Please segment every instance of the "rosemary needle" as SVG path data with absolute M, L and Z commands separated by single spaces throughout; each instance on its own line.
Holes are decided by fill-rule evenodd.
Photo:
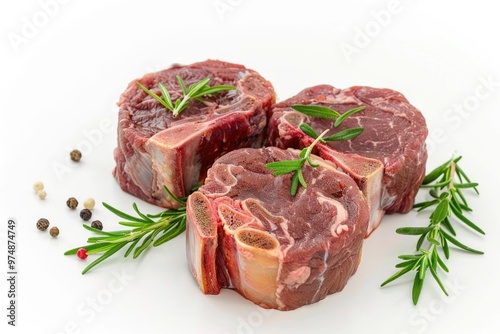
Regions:
M 477 183 L 471 181 L 458 163 L 462 157 L 452 158 L 430 172 L 424 179 L 421 188 L 430 188 L 429 192 L 432 198 L 431 200 L 418 203 L 413 206 L 420 211 L 433 207 L 433 212 L 429 215 L 430 222 L 427 227 L 403 227 L 396 230 L 397 234 L 419 236 L 416 246 L 417 254 L 400 255 L 398 258 L 403 261 L 396 265 L 400 270 L 383 282 L 382 287 L 410 272 L 415 271 L 412 293 L 412 301 L 416 305 L 420 297 L 426 275 L 428 270 L 445 295 L 449 295 L 439 276 L 439 271 L 450 272 L 443 260 L 443 254 L 445 259 L 449 259 L 451 244 L 465 251 L 476 254 L 483 254 L 483 252 L 470 247 L 457 240 L 456 233 L 452 223 L 457 220 L 473 230 L 484 235 L 485 232 L 464 215 L 472 210 L 466 201 L 464 189 L 472 189 L 478 194 Z
M 142 90 L 155 99 L 166 108 L 172 112 L 174 117 L 177 117 L 182 111 L 186 109 L 192 99 L 201 100 L 201 97 L 217 93 L 222 91 L 233 90 L 237 87 L 227 85 L 213 86 L 209 86 L 210 78 L 205 78 L 187 87 L 185 83 L 181 77 L 178 75 L 176 76 L 183 93 L 183 97 L 173 102 L 169 93 L 165 86 L 161 83 L 157 84 L 162 94 L 161 97 L 148 89 L 138 81 L 136 83 Z
M 332 125 L 335 128 L 339 127 L 348 117 L 356 113 L 365 109 L 365 105 L 351 109 L 342 114 L 330 108 L 318 105 L 291 105 L 292 109 L 313 117 L 328 119 L 335 119 Z M 332 135 L 322 138 L 320 142 L 324 143 L 327 141 L 341 141 L 353 139 L 359 135 L 364 131 L 364 127 L 355 127 L 353 128 L 349 128 L 338 132 Z M 306 134 L 314 139 L 318 138 L 317 132 L 310 126 L 306 123 L 302 123 L 299 128 Z
M 299 184 L 306 188 L 307 186 L 301 170 L 307 161 L 311 167 L 316 168 L 317 164 L 312 163 L 311 158 L 312 151 L 315 145 L 319 142 L 324 143 L 327 141 L 340 141 L 353 139 L 359 135 L 364 129 L 360 127 L 346 129 L 324 138 L 329 129 L 324 130 L 320 135 L 307 123 L 302 123 L 299 128 L 307 135 L 315 139 L 312 144 L 302 150 L 299 155 L 299 159 L 273 162 L 266 164 L 267 168 L 275 172 L 272 175 L 277 176 L 292 173 L 291 186 L 290 192 L 291 196 L 295 196 L 297 192 Z M 357 112 L 364 110 L 364 106 L 351 109 L 342 114 L 330 108 L 318 105 L 292 105 L 291 107 L 295 110 L 313 117 L 328 119 L 336 119 L 332 126 L 336 128 L 342 124 L 349 116 Z
M 271 170 L 274 171 L 273 175 L 276 176 L 292 173 L 291 186 L 290 192 L 291 196 L 295 196 L 297 192 L 299 183 L 306 189 L 307 185 L 303 177 L 302 168 L 307 161 L 311 167 L 315 168 L 319 165 L 313 163 L 311 159 L 312 151 L 314 147 L 322 138 L 328 131 L 327 129 L 321 134 L 307 147 L 302 150 L 299 155 L 299 158 L 295 160 L 286 160 L 273 162 L 266 164 L 266 167 Z

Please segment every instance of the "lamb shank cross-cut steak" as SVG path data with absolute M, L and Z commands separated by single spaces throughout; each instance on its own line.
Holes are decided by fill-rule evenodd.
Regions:
M 180 85 L 176 78 L 177 74 L 183 79 L 187 87 L 207 77 L 211 79 L 210 86 L 221 85 L 229 85 L 236 86 L 236 90 L 224 91 L 203 98 L 203 102 L 192 100 L 188 107 L 177 117 L 139 87 L 135 80 L 129 84 L 119 101 L 118 147 L 114 151 L 116 166 L 113 173 L 123 190 L 149 202 L 166 208 L 175 208 L 179 205 L 170 198 L 162 187 L 166 185 L 174 195 L 180 198 L 190 193 L 192 188 L 202 183 L 209 168 L 215 159 L 227 152 L 244 147 L 261 147 L 264 137 L 263 131 L 267 123 L 267 110 L 275 101 L 275 93 L 271 84 L 256 72 L 241 65 L 218 61 L 210 60 L 186 66 L 175 66 L 166 70 L 149 74 L 137 80 L 148 89 L 161 96 L 158 84 L 162 83 L 170 93 L 173 102 L 183 95 Z
M 354 180 L 345 173 L 337 171 L 333 164 L 313 155 L 311 160 L 321 166 L 313 168 L 306 164 L 302 169 L 307 188 L 300 187 L 295 197 L 290 195 L 291 175 L 273 176 L 273 172 L 264 166 L 270 162 L 297 159 L 299 151 L 268 147 L 260 149 L 245 148 L 230 152 L 218 159 L 209 170 L 205 185 L 189 196 L 187 203 L 186 247 L 188 260 L 191 271 L 202 291 L 207 294 L 218 294 L 221 288 L 233 288 L 243 296 L 262 307 L 283 310 L 290 310 L 322 300 L 328 295 L 342 290 L 348 280 L 356 271 L 360 260 L 361 250 L 369 219 L 368 207 L 363 195 Z
M 371 216 L 367 235 L 377 227 L 385 213 L 405 213 L 412 209 L 415 196 L 425 175 L 425 167 L 427 156 L 425 141 L 428 132 L 424 118 L 420 111 L 409 103 L 403 95 L 393 90 L 358 86 L 341 90 L 328 85 L 321 85 L 305 89 L 295 96 L 274 105 L 271 110 L 269 119 L 267 144 L 283 148 L 304 148 L 314 140 L 299 129 L 301 123 L 307 123 L 319 133 L 332 127 L 332 120 L 311 117 L 293 110 L 290 106 L 298 104 L 319 105 L 331 108 L 342 114 L 350 109 L 361 106 L 365 106 L 364 110 L 349 116 L 335 132 L 348 128 L 363 127 L 364 131 L 357 137 L 351 140 L 331 142 L 317 145 L 317 154 L 323 158 L 332 162 L 339 168 L 353 177 L 367 198 Z

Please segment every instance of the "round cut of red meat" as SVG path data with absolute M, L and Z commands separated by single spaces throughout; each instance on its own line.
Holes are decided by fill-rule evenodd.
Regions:
M 207 170 L 215 159 L 230 151 L 245 147 L 261 147 L 263 140 L 263 131 L 267 123 L 266 115 L 269 108 L 275 101 L 275 93 L 271 84 L 256 72 L 241 65 L 213 60 L 209 60 L 185 66 L 174 66 L 168 69 L 147 75 L 131 82 L 119 100 L 118 146 L 114 152 L 116 166 L 113 173 L 123 190 L 149 202 L 166 208 L 174 208 L 179 205 L 169 197 L 163 188 L 165 185 L 176 197 L 183 197 L 189 194 L 193 188 L 201 184 L 205 178 Z M 182 77 L 187 87 L 208 77 L 210 86 L 221 85 L 236 86 L 235 90 L 225 91 L 203 97 L 201 101 L 193 99 L 185 110 L 176 117 L 162 105 L 138 86 L 136 80 L 156 94 L 162 96 L 157 84 L 162 83 L 170 93 L 173 102 L 184 95 L 176 76 Z
M 364 131 L 357 137 L 351 140 L 330 142 L 318 144 L 316 153 L 323 158 L 332 162 L 340 169 L 349 174 L 358 184 L 367 198 L 371 213 L 371 219 L 368 234 L 372 232 L 380 222 L 385 213 L 406 213 L 412 209 L 415 196 L 425 175 L 425 166 L 427 159 L 427 151 L 425 143 L 428 132 L 423 115 L 400 93 L 393 90 L 358 86 L 345 89 L 340 89 L 327 85 L 320 85 L 305 89 L 296 95 L 273 106 L 270 111 L 268 128 L 267 145 L 283 148 L 295 148 L 300 149 L 309 145 L 314 140 L 299 129 L 301 123 L 308 123 L 318 134 L 329 128 L 328 135 L 348 128 L 363 127 Z M 294 110 L 291 106 L 300 104 L 325 106 L 335 110 L 341 114 L 356 107 L 364 106 L 365 109 L 350 116 L 337 128 L 333 128 L 331 119 L 311 117 Z
M 350 277 L 356 272 L 360 259 L 362 245 L 368 224 L 369 212 L 364 196 L 353 179 L 343 172 L 337 171 L 334 165 L 316 156 L 311 158 L 319 167 L 313 168 L 307 164 L 301 169 L 308 188 L 299 187 L 296 196 L 290 195 L 291 175 L 273 176 L 273 172 L 265 167 L 268 162 L 297 159 L 299 151 L 270 147 L 259 149 L 240 149 L 229 153 L 218 159 L 209 170 L 206 183 L 190 196 L 187 203 L 187 256 L 191 271 L 203 292 L 207 294 L 218 294 L 221 288 L 233 288 L 243 296 L 262 307 L 283 310 L 290 310 L 322 300 L 328 295 L 342 290 Z

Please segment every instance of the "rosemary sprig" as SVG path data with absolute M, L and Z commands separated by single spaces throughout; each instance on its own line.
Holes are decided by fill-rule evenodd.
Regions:
M 84 274 L 114 254 L 128 244 L 130 244 L 124 255 L 126 258 L 131 254 L 134 259 L 140 255 L 151 245 L 158 246 L 174 238 L 183 232 L 186 227 L 186 198 L 178 198 L 171 193 L 168 188 L 164 186 L 165 190 L 171 198 L 182 205 L 179 209 L 169 209 L 154 215 L 141 213 L 135 202 L 132 206 L 135 212 L 138 216 L 130 215 L 119 210 L 106 203 L 102 203 L 106 208 L 119 217 L 125 220 L 118 223 L 119 224 L 133 229 L 108 232 L 99 230 L 85 224 L 82 226 L 86 229 L 97 234 L 99 236 L 89 237 L 87 241 L 87 245 L 82 246 L 66 251 L 63 255 L 75 255 L 80 248 L 85 248 L 88 255 L 93 254 L 104 253 L 102 255 L 87 266 L 81 273 Z
M 286 160 L 273 162 L 266 164 L 267 168 L 274 171 L 273 175 L 276 176 L 292 173 L 291 186 L 290 192 L 291 196 L 295 196 L 297 192 L 299 183 L 305 188 L 307 188 L 307 184 L 303 177 L 302 168 L 307 161 L 311 167 L 315 168 L 319 166 L 318 164 L 314 164 L 311 159 L 312 151 L 314 147 L 322 138 L 329 130 L 326 130 L 321 134 L 307 147 L 301 150 L 299 155 L 299 159 L 293 160 Z
M 316 168 L 317 164 L 312 163 L 310 156 L 315 145 L 319 142 L 347 140 L 352 139 L 359 135 L 364 130 L 362 127 L 346 129 L 330 136 L 324 137 L 329 129 L 324 130 L 320 135 L 310 126 L 306 123 L 302 123 L 299 128 L 307 135 L 315 139 L 309 146 L 303 149 L 299 155 L 299 159 L 273 162 L 266 164 L 267 168 L 274 171 L 273 175 L 276 176 L 292 173 L 291 186 L 290 192 L 291 196 L 295 196 L 297 192 L 299 184 L 306 188 L 307 186 L 302 173 L 302 168 L 307 161 L 311 167 Z M 307 115 L 319 118 L 334 119 L 333 127 L 338 127 L 351 115 L 366 108 L 363 106 L 354 108 L 342 114 L 330 108 L 318 105 L 291 105 L 293 109 Z
M 450 159 L 430 172 L 424 179 L 421 188 L 430 188 L 431 200 L 418 203 L 413 206 L 420 211 L 430 208 L 435 208 L 430 215 L 430 224 L 426 227 L 403 227 L 396 230 L 397 234 L 420 236 L 416 244 L 417 254 L 403 255 L 397 257 L 403 261 L 395 266 L 401 269 L 381 284 L 383 286 L 412 271 L 416 271 L 413 284 L 412 293 L 413 304 L 417 305 L 422 289 L 426 273 L 429 271 L 445 295 L 449 295 L 439 276 L 439 271 L 449 272 L 440 253 L 448 260 L 450 255 L 450 244 L 470 253 L 479 254 L 484 254 L 483 252 L 469 247 L 456 239 L 456 232 L 451 222 L 458 221 L 484 236 L 485 232 L 465 216 L 464 212 L 472 211 L 467 202 L 463 190 L 472 189 L 478 194 L 477 183 L 471 181 L 458 164 L 461 157 Z
M 356 113 L 365 109 L 365 105 L 351 109 L 342 114 L 330 108 L 318 105 L 292 105 L 293 109 L 310 116 L 318 118 L 335 119 L 332 125 L 335 128 L 339 127 L 348 117 Z M 340 141 L 353 139 L 363 132 L 364 128 L 360 127 L 355 127 L 346 129 L 329 136 L 322 138 L 320 142 L 324 143 L 327 141 Z M 306 134 L 314 139 L 318 138 L 318 134 L 312 127 L 305 123 L 302 123 L 299 128 Z
M 189 104 L 191 99 L 196 99 L 202 102 L 201 97 L 217 93 L 222 91 L 233 90 L 237 87 L 227 85 L 209 86 L 210 78 L 203 79 L 198 82 L 186 87 L 185 83 L 181 77 L 178 74 L 176 77 L 184 95 L 182 99 L 178 99 L 174 102 L 172 102 L 170 94 L 164 85 L 160 82 L 158 86 L 162 94 L 161 97 L 148 89 L 138 81 L 136 83 L 140 88 L 155 99 L 166 108 L 172 112 L 174 117 L 177 117 L 182 111 L 186 109 Z

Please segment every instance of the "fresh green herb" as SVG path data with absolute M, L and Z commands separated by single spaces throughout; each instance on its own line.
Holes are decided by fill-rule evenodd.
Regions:
M 340 113 L 330 108 L 318 105 L 292 105 L 291 107 L 295 110 L 307 115 L 312 116 L 316 118 L 320 118 L 333 119 L 340 117 L 341 115 Z
M 334 128 L 338 127 L 351 115 L 365 109 L 365 105 L 351 109 L 342 114 L 330 108 L 318 105 L 292 105 L 293 109 L 310 116 L 318 118 L 335 119 L 335 122 L 332 124 Z M 327 141 L 341 141 L 353 139 L 363 132 L 365 128 L 359 127 L 346 129 L 332 135 L 322 138 L 320 142 L 324 143 Z M 305 123 L 301 123 L 300 129 L 309 136 L 315 139 L 318 138 L 318 134 L 312 127 Z
M 103 253 L 100 257 L 95 260 L 85 268 L 81 273 L 84 274 L 97 265 L 116 253 L 126 245 L 130 244 L 124 255 L 127 258 L 131 253 L 134 259 L 143 253 L 151 244 L 156 247 L 174 238 L 183 232 L 186 227 L 186 202 L 187 198 L 178 198 L 171 193 L 167 187 L 163 187 L 172 199 L 182 205 L 177 209 L 169 209 L 154 215 L 146 214 L 140 212 L 136 204 L 131 205 L 138 216 L 130 215 L 123 212 L 113 207 L 106 203 L 102 203 L 106 208 L 124 220 L 118 223 L 124 226 L 130 227 L 133 229 L 109 232 L 103 231 L 84 224 L 83 227 L 88 230 L 97 234 L 98 236 L 88 238 L 87 245 L 74 248 L 64 253 L 66 255 L 72 255 L 77 254 L 78 250 L 82 248 L 86 249 L 88 255 L 93 254 Z
M 274 171 L 273 175 L 276 176 L 293 173 L 291 181 L 291 186 L 290 195 L 295 196 L 297 192 L 299 183 L 305 188 L 307 188 L 307 185 L 303 177 L 302 168 L 307 161 L 311 167 L 315 168 L 320 165 L 312 163 L 311 157 L 312 151 L 315 145 L 321 140 L 324 135 L 329 130 L 326 130 L 321 134 L 307 147 L 301 150 L 299 155 L 299 159 L 295 160 L 285 160 L 281 161 L 273 162 L 266 164 L 267 168 Z
M 322 138 L 320 142 L 324 143 L 327 141 L 341 141 L 348 140 L 352 139 L 356 137 L 364 131 L 364 128 L 360 127 L 354 127 L 356 128 L 351 128 L 340 131 L 332 135 Z M 315 130 L 306 123 L 302 123 L 300 126 L 300 129 L 309 136 L 315 139 L 319 137 Z
M 174 103 L 171 99 L 170 93 L 162 83 L 159 83 L 158 86 L 162 94 L 161 97 L 151 91 L 139 82 L 136 82 L 139 87 L 144 91 L 155 99 L 166 108 L 172 112 L 174 117 L 178 116 L 189 104 L 191 99 L 195 99 L 202 102 L 201 97 L 217 93 L 223 91 L 233 90 L 237 87 L 228 85 L 212 86 L 209 85 L 210 79 L 208 77 L 187 87 L 181 77 L 178 74 L 176 77 L 180 85 L 184 95 L 181 99 L 177 99 Z
M 336 127 L 342 123 L 346 118 L 355 113 L 364 110 L 366 106 L 362 106 L 351 109 L 346 112 L 342 114 L 330 108 L 318 105 L 292 105 L 291 107 L 295 110 L 305 114 L 316 118 L 337 119 L 338 124 L 335 125 Z
M 295 160 L 289 160 L 274 162 L 266 164 L 267 168 L 274 171 L 273 175 L 276 176 L 292 173 L 291 186 L 290 192 L 292 196 L 296 195 L 299 184 L 306 188 L 307 186 L 302 173 L 302 168 L 307 161 L 311 167 L 316 168 L 317 164 L 312 163 L 311 158 L 313 147 L 319 142 L 349 140 L 354 138 L 364 131 L 363 127 L 355 128 L 350 128 L 326 137 L 323 136 L 330 130 L 328 129 L 324 130 L 320 135 L 310 126 L 306 123 L 302 123 L 299 128 L 306 134 L 314 139 L 313 143 L 306 148 L 303 149 L 299 155 L 299 159 Z M 345 120 L 349 116 L 366 108 L 363 106 L 354 108 L 342 114 L 330 108 L 318 105 L 292 105 L 292 109 L 313 117 L 329 119 L 337 119 L 332 125 L 336 127 L 340 126 Z
M 449 272 L 440 253 L 447 259 L 449 259 L 451 244 L 465 251 L 477 254 L 483 254 L 483 252 L 472 248 L 462 243 L 456 239 L 456 232 L 451 223 L 457 220 L 477 232 L 484 235 L 484 231 L 467 218 L 463 213 L 472 211 L 465 198 L 464 190 L 472 189 L 478 194 L 477 183 L 471 181 L 458 164 L 460 157 L 449 160 L 429 173 L 424 179 L 421 188 L 430 188 L 431 200 L 418 203 L 413 206 L 420 211 L 433 207 L 433 211 L 430 215 L 430 224 L 426 227 L 405 227 L 395 230 L 399 234 L 420 236 L 416 246 L 417 254 L 398 256 L 402 261 L 395 266 L 401 269 L 382 283 L 381 287 L 412 271 L 416 271 L 412 291 L 412 298 L 414 305 L 418 303 L 426 273 L 429 271 L 445 295 L 449 295 L 439 276 L 439 271 Z M 453 215 L 455 219 L 451 219 Z

